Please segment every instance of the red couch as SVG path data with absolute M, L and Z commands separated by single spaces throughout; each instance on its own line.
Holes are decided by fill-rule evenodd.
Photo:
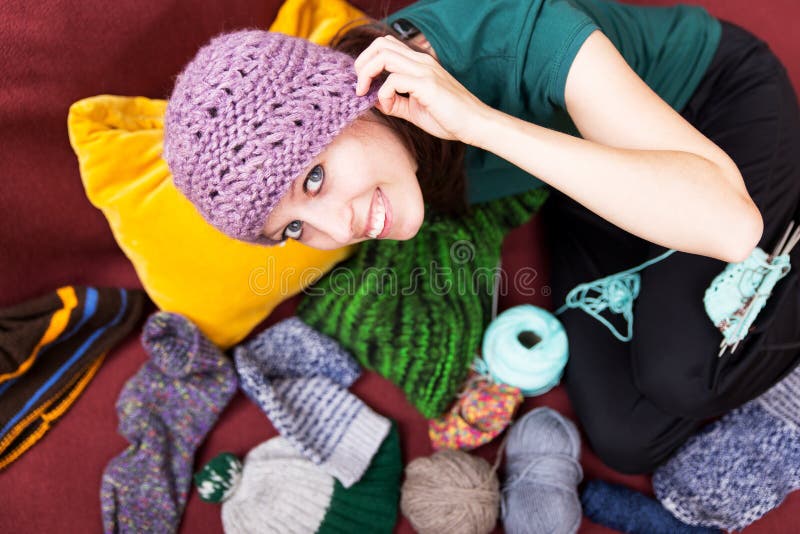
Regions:
M 202 43 L 219 31 L 247 26 L 267 27 L 277 12 L 281 0 L 147 1 L 120 0 L 116 2 L 48 0 L 37 2 L 6 0 L 0 4 L 0 63 L 3 67 L 0 96 L 1 145 L 0 174 L 5 183 L 0 192 L 0 306 L 7 306 L 69 284 L 141 287 L 134 270 L 114 241 L 104 216 L 86 200 L 66 130 L 67 109 L 73 101 L 102 93 L 166 98 L 171 89 L 174 76 Z M 99 483 L 105 463 L 129 444 L 116 433 L 117 421 L 114 404 L 124 383 L 147 358 L 139 341 L 140 327 L 111 353 L 85 392 L 52 430 L 0 476 L 0 532 L 100 532 Z M 800 12 L 798 0 L 701 0 L 712 13 L 742 25 L 766 40 L 787 67 L 796 87 L 800 89 L 800 47 L 795 28 Z M 196 455 L 197 467 L 224 449 L 243 455 L 255 445 L 276 434 L 265 415 L 239 392 Z M 395 387 L 374 373 L 367 373 L 353 386 L 353 391 L 379 412 L 399 421 L 405 461 L 431 453 L 426 423 Z M 511 233 L 504 245 L 504 268 L 512 270 L 531 265 L 540 272 L 540 290 L 534 298 L 511 295 L 501 297 L 500 310 L 525 301 L 550 308 L 546 290 L 548 266 L 541 244 L 540 219 L 536 218 Z M 192 491 L 180 532 L 203 533 L 222 532 L 219 507 L 204 503 Z M 747 530 L 747 534 L 788 531 L 800 522 L 800 495 L 799 491 Z M 624 476 L 607 468 L 584 446 L 582 458 L 586 478 L 599 477 L 651 492 L 648 476 Z M 563 388 L 558 388 L 544 396 L 527 400 L 524 409 L 547 404 L 574 418 Z M 408 0 L 380 1 L 354 0 L 354 4 L 374 15 L 406 5 Z M 297 300 L 285 302 L 261 327 L 293 313 Z M 476 451 L 485 458 L 494 458 L 497 441 Z M 611 532 L 584 519 L 583 532 Z M 413 531 L 404 518 L 398 525 L 397 532 Z M 672 1 L 650 0 L 635 3 L 669 5 Z

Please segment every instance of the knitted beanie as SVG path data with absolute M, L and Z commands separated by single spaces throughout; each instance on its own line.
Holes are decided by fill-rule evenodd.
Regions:
M 68 285 L 0 310 L 0 469 L 5 468 L 41 439 L 74 402 L 92 380 L 107 355 L 135 329 L 146 305 L 146 295 L 142 290 L 107 287 L 96 287 Z
M 493 277 L 498 265 L 503 239 L 509 230 L 526 222 L 540 207 L 549 195 L 548 189 L 540 188 L 474 206 L 471 213 L 456 217 L 445 216 L 429 209 L 415 238 L 406 241 L 370 240 L 361 243 L 356 253 L 306 291 L 295 313 L 307 324 L 338 341 L 366 368 L 377 372 L 399 386 L 425 418 L 435 418 L 446 412 L 466 380 L 486 328 L 491 320 Z
M 176 187 L 187 197 L 210 224 L 235 239 L 269 245 L 278 243 L 261 235 L 265 221 L 292 183 L 345 127 L 375 104 L 380 83 L 372 83 L 368 94 L 360 97 L 355 94 L 357 78 L 352 56 L 299 38 L 262 30 L 248 29 L 218 35 L 204 45 L 178 76 L 165 114 L 163 155 L 169 166 Z
M 210 502 L 222 502 L 222 519 L 224 531 L 228 534 L 260 533 L 265 534 L 298 534 L 355 532 L 391 534 L 396 522 L 403 465 L 397 423 L 392 421 L 390 430 L 362 479 L 349 488 L 345 488 L 333 477 L 308 460 L 284 437 L 276 436 L 262 443 L 247 454 L 243 464 L 231 453 L 223 453 L 210 461 L 194 478 L 201 499 Z

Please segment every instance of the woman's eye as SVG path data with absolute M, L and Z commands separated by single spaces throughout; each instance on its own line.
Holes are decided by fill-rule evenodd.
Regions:
M 303 188 L 306 193 L 311 192 L 315 194 L 318 192 L 321 187 L 324 177 L 324 171 L 322 165 L 316 165 L 308 174 L 303 184 Z M 285 228 L 283 235 L 283 239 L 291 238 L 297 240 L 301 239 L 302 233 L 302 221 L 294 220 Z
M 322 165 L 316 165 L 308 174 L 303 186 L 305 190 L 303 191 L 316 193 L 321 187 L 324 177 L 324 171 Z
M 302 222 L 297 220 L 293 220 L 285 229 L 283 235 L 283 239 L 291 238 L 297 240 L 299 240 L 302 235 Z

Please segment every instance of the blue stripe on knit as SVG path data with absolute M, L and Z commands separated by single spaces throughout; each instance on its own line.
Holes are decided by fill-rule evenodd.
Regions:
M 0 384 L 0 396 L 12 385 L 18 380 L 19 376 L 18 376 L 14 378 L 6 381 L 2 384 Z
M 0 432 L 0 436 L 5 435 L 24 415 L 28 413 L 35 404 L 67 371 L 73 365 L 77 362 L 94 341 L 111 327 L 117 324 L 123 317 L 127 307 L 127 293 L 125 289 L 119 288 L 122 302 L 115 318 L 108 324 L 94 332 L 54 374 L 51 378 L 40 387 L 17 414 L 5 426 Z M 46 351 L 70 338 L 79 328 L 85 324 L 96 311 L 99 297 L 96 288 L 88 287 L 86 294 L 86 302 L 82 319 L 66 336 L 57 339 L 42 348 L 42 354 Z
M 350 427 L 358 414 L 365 405 L 353 397 L 348 397 L 348 406 L 342 408 L 338 423 L 327 427 L 329 433 L 320 437 L 333 444 L 331 449 L 335 449 L 344 440 L 346 433 L 350 431 Z
M 86 301 L 81 319 L 68 333 L 63 333 L 54 340 L 40 348 L 39 356 L 43 355 L 51 346 L 65 342 L 67 340 L 78 331 L 93 313 L 94 313 L 98 299 L 97 292 L 92 288 L 87 288 Z M 9 387 L 21 377 L 16 377 L 15 379 L 5 382 L 0 389 L 0 395 Z
M 308 406 L 313 406 L 313 408 L 305 410 L 312 417 L 306 417 L 300 421 L 295 431 L 300 434 L 304 434 L 308 431 L 308 427 L 313 424 L 318 425 L 325 422 L 322 417 L 336 405 L 336 400 L 340 400 L 343 395 L 341 391 L 333 383 L 326 379 L 310 379 L 303 385 L 305 389 L 314 388 L 321 391 L 315 400 L 311 403 L 302 398 L 303 403 Z M 309 437 L 316 438 L 316 435 L 309 435 Z
M 296 440 L 303 451 L 313 450 L 322 462 L 327 460 L 342 440 L 359 409 L 359 401 L 350 393 L 323 376 L 309 379 L 295 379 L 277 380 L 271 387 L 277 409 L 286 420 L 286 427 L 284 431 Z M 320 408 L 326 409 L 321 413 Z M 355 410 L 356 414 L 349 413 Z
M 312 423 L 317 427 L 317 431 L 310 435 L 310 445 L 315 445 L 320 451 L 321 461 L 327 460 L 342 440 L 355 416 L 352 412 L 357 410 L 361 402 L 348 391 L 330 383 L 330 388 L 325 388 L 328 397 L 319 396 L 315 406 L 322 407 L 325 411 L 316 410 L 315 417 L 310 417 L 303 421 L 297 433 L 305 434 L 308 426 Z
M 300 354 L 293 354 L 292 346 L 286 350 L 277 350 L 288 342 L 281 337 L 284 332 L 279 329 L 270 333 L 278 337 L 275 343 L 266 344 L 266 338 L 257 338 L 246 353 L 238 353 L 237 364 L 242 388 L 248 397 L 261 406 L 278 431 L 293 443 L 306 457 L 321 462 L 328 460 L 350 429 L 353 421 L 364 407 L 362 402 L 328 375 L 337 375 L 330 369 L 323 369 L 326 365 L 332 367 L 331 363 L 321 359 L 320 351 L 307 350 Z M 345 352 L 340 359 L 342 365 L 355 380 L 361 370 Z M 312 376 L 295 376 L 299 371 L 307 373 Z M 313 360 L 314 365 L 308 365 Z

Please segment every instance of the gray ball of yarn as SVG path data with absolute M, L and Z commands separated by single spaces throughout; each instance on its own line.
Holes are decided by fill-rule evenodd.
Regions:
M 571 534 L 577 532 L 581 522 L 582 510 L 577 488 L 584 474 L 578 460 L 580 453 L 580 436 L 574 424 L 552 409 L 542 406 L 525 414 L 509 429 L 505 446 L 506 459 L 501 494 L 501 516 L 506 534 L 525 533 Z
M 428 457 L 417 458 L 408 464 L 405 471 L 406 477 L 401 489 L 401 511 L 419 534 L 441 534 L 447 532 L 457 532 L 461 534 L 485 534 L 493 530 L 497 521 L 499 508 L 499 481 L 496 474 L 497 462 L 492 467 L 483 459 L 458 450 L 443 449 Z

